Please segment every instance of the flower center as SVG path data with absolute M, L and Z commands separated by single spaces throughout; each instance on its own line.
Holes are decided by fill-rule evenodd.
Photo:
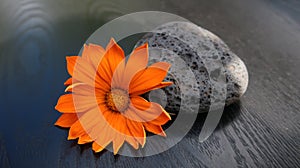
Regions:
M 109 108 L 113 111 L 117 112 L 121 112 L 125 111 L 128 107 L 129 103 L 129 96 L 127 92 L 121 89 L 112 89 L 110 92 L 106 93 L 106 103 L 108 107 Z

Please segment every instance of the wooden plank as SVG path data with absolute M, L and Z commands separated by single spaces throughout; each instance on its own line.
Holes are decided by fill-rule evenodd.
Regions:
M 9 161 L 7 154 L 5 143 L 2 137 L 0 135 L 0 167 L 3 168 L 9 168 L 11 167 Z

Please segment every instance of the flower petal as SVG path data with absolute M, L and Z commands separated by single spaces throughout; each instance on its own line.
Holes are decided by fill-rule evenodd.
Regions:
M 130 120 L 130 119 L 125 120 L 127 121 L 127 126 L 129 130 L 133 136 L 142 146 L 142 148 L 145 144 L 146 140 L 146 134 L 142 123 Z
M 131 54 L 127 62 L 124 71 L 123 69 L 124 73 L 122 76 L 120 76 L 122 83 L 119 84 L 123 85 L 120 87 L 127 90 L 129 90 L 129 85 L 131 80 L 134 76 L 134 75 L 140 71 L 144 70 L 146 68 L 148 61 L 148 45 L 147 43 L 135 49 Z
M 104 149 L 106 149 L 100 145 L 96 142 L 93 142 L 92 147 L 92 149 L 96 152 L 100 152 Z
M 148 61 L 148 45 L 147 43 L 135 49 L 131 54 L 126 64 L 125 72 L 126 78 L 130 77 L 130 79 L 138 72 L 146 68 Z
M 123 135 L 118 135 L 118 133 L 113 141 L 113 147 L 114 155 L 116 155 L 123 144 L 125 140 L 125 136 Z
M 98 101 L 100 100 L 96 100 L 94 96 L 85 96 L 73 94 L 65 94 L 60 97 L 55 108 L 57 110 L 60 112 L 65 113 L 77 113 L 84 112 L 89 109 L 98 105 Z M 76 105 L 76 109 L 75 107 Z
M 166 137 L 166 135 L 164 131 L 160 125 L 156 125 L 149 123 L 145 122 L 147 123 L 143 123 L 144 126 L 146 130 L 155 134 L 160 135 Z
M 125 59 L 125 55 L 123 50 L 120 47 L 114 40 L 115 39 L 111 39 L 109 43 L 106 48 L 106 51 L 98 67 L 97 72 L 98 74 L 96 80 L 101 79 L 105 80 L 106 83 L 111 84 L 112 77 L 116 69 L 121 62 Z
M 69 139 L 75 139 L 78 137 L 80 137 L 86 134 L 92 139 L 96 139 L 96 138 L 101 131 L 101 125 L 103 125 L 103 118 L 98 108 L 92 108 L 87 111 L 88 112 L 78 114 L 78 121 L 75 122 L 71 127 L 69 133 Z M 97 134 L 93 134 L 93 131 L 97 131 Z
M 106 115 L 105 116 L 107 122 L 112 130 L 113 131 L 114 131 L 123 136 L 127 135 L 131 135 L 129 131 L 127 130 L 129 129 L 125 129 L 126 127 L 126 119 L 128 119 L 121 114 L 122 113 L 114 112 L 110 111 L 110 114 Z
M 60 99 L 59 97 L 56 107 L 55 105 L 55 109 L 59 111 L 59 112 L 68 113 L 76 113 L 75 106 L 74 106 L 72 94 L 67 94 L 60 96 Z
M 87 112 L 81 117 L 79 119 L 81 122 L 86 132 L 97 144 L 103 148 L 105 148 L 113 139 L 115 135 L 115 132 L 111 132 L 110 124 L 107 123 L 110 122 L 111 118 L 106 116 L 110 114 L 111 112 L 103 106 L 100 106 L 100 108 L 96 108 L 92 109 Z M 99 149 L 95 149 L 93 148 L 95 152 L 97 152 L 101 150 Z M 109 118 L 109 121 L 106 121 L 105 117 Z
M 110 132 L 111 129 L 109 128 L 109 124 L 106 123 L 104 129 L 103 127 L 99 133 L 98 131 L 98 136 L 95 140 L 95 142 L 104 148 L 112 141 L 115 136 L 115 132 L 113 131 L 114 132 Z
M 78 140 L 78 144 L 82 144 L 89 143 L 93 141 L 88 134 L 83 134 L 85 135 L 80 136 Z
M 88 61 L 80 57 L 78 58 L 77 59 L 76 64 L 73 71 L 73 82 L 84 83 L 89 85 L 92 87 L 101 88 L 99 89 L 105 90 L 109 90 L 110 86 L 110 84 L 106 83 L 103 79 L 99 78 L 99 75 L 96 71 Z
M 66 114 L 62 114 L 58 120 L 56 121 L 55 125 L 62 127 L 63 127 L 67 128 L 72 126 L 72 124 L 74 124 L 78 119 L 77 114 L 70 113 L 70 114 L 68 113 L 64 113 Z
M 162 82 L 157 85 L 152 87 L 153 88 L 148 88 L 143 90 L 137 91 L 131 94 L 131 95 L 135 95 L 133 96 L 137 95 L 141 95 L 152 90 L 153 90 L 166 87 L 171 85 L 174 83 L 172 82 Z
M 123 59 L 119 64 L 114 72 L 113 77 L 112 75 L 111 88 L 118 88 L 126 90 L 128 90 L 128 83 L 127 85 L 125 84 L 124 79 L 128 79 L 127 78 L 124 72 L 125 70 L 125 65 L 126 59 Z
M 84 50 L 82 55 L 82 59 L 80 56 L 79 58 L 76 65 L 75 70 L 76 73 L 72 73 L 76 75 L 75 76 L 74 78 L 80 82 L 82 82 L 90 85 L 93 87 L 99 88 L 104 90 L 108 90 L 110 87 L 110 83 L 109 83 L 101 78 L 102 74 L 99 74 L 97 71 L 103 59 L 105 52 L 105 50 L 100 46 L 92 44 L 88 45 L 84 45 Z
M 121 113 L 109 112 L 110 114 L 105 116 L 107 121 L 108 121 L 107 124 L 109 124 L 109 127 L 107 128 L 108 132 L 113 133 L 115 135 L 112 140 L 113 142 L 113 146 L 114 154 L 117 154 L 119 150 L 124 143 L 125 140 L 129 141 L 131 145 L 132 145 L 136 148 L 138 148 L 138 143 L 130 131 L 130 129 L 127 124 L 127 118 L 122 115 Z M 142 140 L 141 138 L 141 142 L 142 144 Z
M 126 126 L 126 118 L 125 118 L 119 113 L 113 113 L 109 116 L 113 119 L 112 120 L 109 124 L 110 124 L 112 131 L 110 132 L 116 131 L 115 136 L 113 140 L 113 146 L 114 154 L 115 156 L 123 144 L 125 140 L 126 134 L 128 131 L 125 126 Z
M 127 116 L 132 117 L 131 120 L 134 120 L 140 122 L 148 122 L 157 125 L 163 125 L 171 119 L 170 115 L 158 104 L 153 102 L 149 102 L 143 98 L 139 96 L 133 96 L 135 97 L 131 97 L 131 99 L 130 110 L 127 110 L 125 114 Z
M 72 78 L 68 78 L 64 83 L 65 86 L 71 85 L 72 83 L 73 78 L 72 80 Z
M 98 104 L 106 102 L 105 101 L 105 94 L 108 92 L 101 90 L 103 89 L 95 88 L 94 88 L 89 85 L 82 83 L 76 83 L 68 86 L 65 90 L 65 92 L 71 92 L 74 94 L 72 95 L 88 96 L 85 98 L 89 98 L 92 99 L 92 97 L 97 100 Z M 77 96 L 76 99 L 77 101 Z
M 133 105 L 129 105 L 131 106 L 124 112 L 123 113 L 123 114 L 127 119 L 138 122 L 145 122 L 148 120 L 144 120 L 144 119 L 140 117 L 140 114 L 138 114 L 139 110 L 136 111 L 135 109 L 136 109 Z M 142 113 L 144 113 L 143 111 Z
M 142 71 L 141 71 L 134 76 L 132 80 L 131 80 L 129 93 L 131 94 L 135 94 L 137 92 L 142 91 L 149 90 L 154 87 L 161 83 L 167 74 L 169 67 L 170 69 L 170 64 L 169 64 L 165 62 L 159 62 L 152 65 L 146 69 Z
M 129 143 L 134 149 L 138 149 L 139 148 L 139 144 L 137 140 L 132 136 L 126 136 L 125 141 Z
M 76 63 L 76 64 L 73 70 L 73 75 L 72 77 L 82 83 L 84 83 L 88 84 L 92 86 L 94 86 L 96 73 L 95 69 L 92 66 L 88 61 L 80 57 L 78 57 Z
M 72 92 L 77 94 L 80 95 L 93 96 L 95 91 L 96 90 L 92 87 L 86 84 L 82 83 L 74 83 L 76 84 L 72 84 L 68 86 L 65 90 L 65 92 Z
M 77 61 L 78 56 L 67 56 L 66 58 L 67 64 L 67 68 L 68 72 L 72 77 L 73 75 L 73 73 L 75 65 Z
M 100 130 L 106 125 L 106 121 L 104 117 L 105 114 L 106 116 L 106 111 L 99 111 L 101 110 L 97 107 L 96 107 L 88 110 L 87 112 L 78 114 L 79 116 L 80 114 L 79 119 L 81 123 L 86 131 L 86 132 L 92 139 L 96 139 L 99 134 L 99 132 L 103 132 Z
M 68 140 L 75 139 L 85 134 L 85 131 L 81 124 L 79 120 L 77 120 L 71 127 L 69 131 Z
M 86 59 L 87 61 L 91 63 L 95 70 L 98 68 L 98 63 L 99 65 L 100 61 L 104 55 L 105 53 L 105 49 L 101 46 L 93 44 L 86 45 L 85 43 L 84 48 L 82 55 L 82 58 Z

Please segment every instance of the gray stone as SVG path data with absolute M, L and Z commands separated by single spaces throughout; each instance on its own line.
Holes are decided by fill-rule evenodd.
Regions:
M 136 47 L 146 42 L 149 44 L 149 55 L 150 63 L 161 61 L 170 62 L 172 66 L 165 80 L 174 82 L 174 85 L 164 88 L 167 99 L 166 108 L 169 112 L 177 112 L 181 108 L 185 108 L 186 111 L 192 111 L 196 109 L 204 113 L 213 104 L 224 104 L 228 105 L 237 101 L 246 91 L 248 83 L 248 73 L 245 65 L 241 59 L 229 49 L 229 47 L 218 37 L 212 33 L 194 24 L 186 22 L 173 22 L 160 26 L 151 32 L 146 34 L 142 39 L 137 42 Z M 185 98 L 186 102 L 182 101 Z

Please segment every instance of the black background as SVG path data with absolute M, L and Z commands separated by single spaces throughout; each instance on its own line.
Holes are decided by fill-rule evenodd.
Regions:
M 0 167 L 109 167 L 113 166 L 128 167 L 299 167 L 300 147 L 299 119 L 300 101 L 299 97 L 300 79 L 300 2 L 296 0 L 254 0 L 250 1 L 232 0 L 206 0 L 164 0 L 96 1 L 68 0 L 62 1 L 40 0 L 0 0 L 0 150 Z M 144 10 L 159 10 L 177 14 L 213 32 L 223 39 L 236 54 L 241 57 L 247 66 L 250 77 L 249 87 L 241 101 L 226 108 L 218 128 L 208 140 L 203 143 L 198 142 L 198 136 L 206 114 L 199 115 L 192 129 L 181 142 L 169 150 L 158 155 L 142 158 L 133 158 L 121 156 L 114 156 L 110 151 L 105 151 L 98 154 L 93 153 L 90 145 L 78 146 L 76 142 L 67 140 L 67 130 L 58 128 L 53 125 L 60 114 L 53 109 L 57 100 L 64 90 L 63 82 L 68 78 L 66 68 L 65 55 L 76 55 L 87 38 L 102 25 L 112 19 L 124 14 Z

